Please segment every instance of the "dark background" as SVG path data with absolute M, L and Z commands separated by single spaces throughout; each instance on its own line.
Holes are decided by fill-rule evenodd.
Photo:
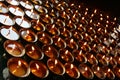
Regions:
M 106 12 L 107 13 L 108 13 L 117 17 L 120 17 L 120 1 L 118 0 L 77 0 L 75 1 L 82 2 L 86 5 L 99 9 Z

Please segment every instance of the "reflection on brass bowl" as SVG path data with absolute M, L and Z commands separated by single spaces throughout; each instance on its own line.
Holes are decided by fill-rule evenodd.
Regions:
M 12 57 L 14 58 L 10 58 L 7 63 L 7 66 L 9 70 L 14 76 L 21 77 L 27 77 L 30 73 L 30 69 L 27 63 L 24 59 L 20 58 L 18 58 Z
M 81 49 L 81 51 L 77 50 L 73 50 L 72 55 L 73 53 L 74 58 L 81 63 L 86 63 L 87 61 L 87 59 L 85 55 Z
M 19 32 L 20 32 L 21 37 L 25 40 L 29 42 L 36 42 L 38 38 L 36 34 L 30 29 L 21 28 Z
M 38 31 L 45 31 L 45 25 L 38 20 L 32 20 L 31 23 L 33 28 Z
M 15 57 L 22 57 L 25 53 L 25 49 L 21 43 L 16 41 L 10 40 L 6 40 L 4 43 L 4 49 L 11 55 Z
M 115 79 L 115 75 L 112 70 L 108 67 L 106 66 L 107 67 L 103 67 L 103 71 L 105 72 L 107 78 L 111 80 L 114 80 Z
M 49 75 L 49 71 L 44 63 L 43 63 L 39 61 L 31 61 L 30 64 L 30 69 L 32 73 L 36 76 L 40 78 L 45 78 Z
M 61 37 L 57 36 L 53 36 L 53 41 L 56 46 L 60 48 L 66 48 L 66 43 Z
M 58 58 L 59 56 L 59 54 L 57 50 L 51 45 L 46 45 L 42 47 L 42 50 L 45 55 L 51 58 Z
M 71 77 L 77 79 L 80 77 L 80 73 L 78 69 L 74 64 L 70 63 L 65 63 L 65 66 L 64 64 L 66 71 L 66 73 Z
M 60 56 L 64 61 L 69 62 L 73 62 L 74 60 L 74 58 L 72 54 L 69 50 L 65 49 L 60 49 L 59 52 Z
M 38 39 L 38 40 L 44 44 L 51 45 L 53 43 L 53 39 L 49 36 L 50 35 L 45 32 L 39 32 L 37 33 Z
M 40 60 L 43 59 L 44 55 L 40 48 L 37 46 L 33 44 L 27 44 L 25 47 L 26 53 L 29 57 L 36 60 Z
M 48 68 L 54 73 L 58 75 L 63 75 L 65 72 L 65 68 L 63 64 L 57 59 L 53 58 L 49 59 L 48 58 L 47 64 Z
M 94 77 L 94 75 L 91 69 L 90 68 L 90 67 L 85 64 L 80 64 L 79 67 L 80 72 L 85 78 L 89 79 L 93 79 Z
M 58 29 L 55 24 L 50 25 L 52 24 L 48 24 L 46 27 L 47 30 L 50 34 L 55 35 L 60 35 L 59 27 Z
M 93 71 L 96 76 L 101 79 L 105 79 L 106 77 L 105 73 L 103 69 L 104 68 L 102 68 L 97 65 L 93 65 L 92 68 Z

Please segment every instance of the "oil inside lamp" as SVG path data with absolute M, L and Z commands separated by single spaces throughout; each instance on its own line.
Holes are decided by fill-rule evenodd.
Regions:
M 79 70 L 82 75 L 86 78 L 89 79 L 93 79 L 94 77 L 94 75 L 91 69 L 90 70 L 90 66 L 89 68 L 86 64 L 80 64 L 79 66 Z
M 49 75 L 49 71 L 44 63 L 43 63 L 39 61 L 31 61 L 30 64 L 30 69 L 32 73 L 36 76 L 40 78 L 45 78 Z
M 19 5 L 19 1 L 17 0 L 7 0 L 5 1 L 12 5 L 18 6 Z
M 31 2 L 30 1 L 22 0 L 20 1 L 20 5 L 27 9 L 33 9 L 33 6 Z
M 24 16 L 24 12 L 21 8 L 16 6 L 11 5 L 8 7 L 10 12 L 16 16 Z
M 10 26 L 15 24 L 15 21 L 7 14 L 0 14 L 0 23 L 2 23 L 2 24 Z
M 65 72 L 65 68 L 63 64 L 57 59 L 51 58 L 52 59 L 48 59 L 47 64 L 48 68 L 54 73 L 58 75 L 63 75 Z
M 53 42 L 52 38 L 46 33 L 44 32 L 39 32 L 37 33 L 39 41 L 43 43 L 44 44 L 52 44 Z
M 59 56 L 59 54 L 57 50 L 51 45 L 46 45 L 42 47 L 42 50 L 45 55 L 51 58 L 58 58 Z
M 31 23 L 26 17 L 25 19 L 22 15 L 22 17 L 15 17 L 15 22 L 21 27 L 26 28 L 30 28 L 31 27 Z
M 25 53 L 25 49 L 22 44 L 16 41 L 10 40 L 8 40 L 4 42 L 4 47 L 7 52 L 11 55 L 15 57 L 20 57 L 24 55 Z
M 92 68 L 93 71 L 96 76 L 101 79 L 105 79 L 106 77 L 105 72 L 104 74 L 103 68 L 100 67 L 96 65 L 93 65 Z
M 73 50 L 73 53 L 72 53 L 75 59 L 80 62 L 82 63 L 86 63 L 87 62 L 87 58 L 86 57 L 82 51 L 81 49 L 81 51 L 77 50 Z
M 45 25 L 38 20 L 40 19 L 36 20 L 32 20 L 31 23 L 33 28 L 38 31 L 45 31 Z
M 32 9 L 33 10 L 26 9 L 25 12 L 26 15 L 32 19 L 39 19 L 40 15 L 39 17 L 39 14 Z
M 4 4 L 0 2 L 0 13 L 7 13 L 8 11 L 8 7 Z
M 36 60 L 40 60 L 43 59 L 44 55 L 39 47 L 33 44 L 27 44 L 25 47 L 26 53 L 29 57 Z
M 25 40 L 29 42 L 36 42 L 38 38 L 36 34 L 31 30 L 29 29 L 21 28 L 19 32 L 20 32 L 21 37 Z
M 80 73 L 78 69 L 74 64 L 70 63 L 65 63 L 64 67 L 65 66 L 66 73 L 71 77 L 77 79 L 80 77 Z
M 59 52 L 60 56 L 64 61 L 69 62 L 73 62 L 74 60 L 74 58 L 72 54 L 69 50 L 65 49 L 60 49 Z
M 1 35 L 5 37 L 6 39 L 13 40 L 18 40 L 20 36 L 19 36 L 18 32 L 14 27 L 10 26 L 2 26 L 0 29 L 0 31 Z
M 9 70 L 14 76 L 21 77 L 27 77 L 30 73 L 30 69 L 27 63 L 24 59 L 20 58 L 17 58 L 13 57 L 15 58 L 10 58 L 7 63 L 7 66 Z
M 60 48 L 66 48 L 66 43 L 61 37 L 57 36 L 53 36 L 53 41 L 56 46 Z

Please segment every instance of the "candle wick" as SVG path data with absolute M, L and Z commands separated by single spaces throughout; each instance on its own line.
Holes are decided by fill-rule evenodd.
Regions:
M 15 14 L 16 10 L 16 8 L 14 11 Z
M 4 21 L 4 24 L 6 22 L 7 18 L 7 16 Z
M 22 19 L 21 23 L 20 21 L 20 26 L 21 26 L 24 20 Z
M 10 29 L 9 31 L 6 35 L 7 37 L 10 33 Z

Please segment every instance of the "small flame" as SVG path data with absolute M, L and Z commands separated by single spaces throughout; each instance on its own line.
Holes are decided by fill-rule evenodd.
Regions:
M 109 72 L 112 70 L 108 69 L 108 73 Z
M 93 54 L 89 57 L 92 58 L 94 57 Z
M 109 18 L 108 14 L 107 17 L 106 15 L 107 19 Z
M 95 8 L 94 13 L 97 13 L 97 9 L 96 10 Z
M 51 49 L 51 47 L 48 47 L 49 52 Z
M 103 19 L 101 16 L 100 20 L 102 21 Z
M 83 20 L 86 18 L 82 17 L 82 21 Z
M 118 19 L 115 17 L 114 20 L 115 21 Z
M 88 8 L 86 8 L 86 11 L 88 11 Z
M 44 16 L 47 18 L 50 16 L 48 14 Z
M 36 63 L 35 65 L 38 70 L 40 68 L 38 64 Z
M 70 66 L 71 69 L 75 67 L 74 66 L 72 63 Z
M 95 16 L 93 15 L 95 14 L 91 14 L 91 17 Z
M 85 67 L 85 71 L 89 70 L 87 69 L 89 68 Z
M 58 39 L 58 42 L 62 41 L 61 40 L 60 36 Z
M 43 33 L 42 36 L 45 37 L 45 33 Z
M 100 71 L 100 67 L 97 67 L 97 70 Z
M 33 52 L 35 49 L 33 45 L 32 48 Z
M 55 64 L 56 66 L 58 62 L 55 58 Z
M 74 39 L 72 39 L 71 38 L 70 43 L 73 43 L 74 41 Z
M 69 51 L 67 50 L 66 49 L 65 54 L 68 54 Z
M 22 66 L 20 65 L 22 64 L 20 60 L 18 62 L 18 66 Z

